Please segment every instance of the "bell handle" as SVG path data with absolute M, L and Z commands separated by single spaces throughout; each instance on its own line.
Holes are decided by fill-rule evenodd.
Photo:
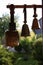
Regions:
M 37 17 L 36 8 L 35 6 L 34 8 L 34 13 L 33 17 Z
M 26 13 L 27 15 L 26 8 L 26 4 L 24 4 L 24 11 L 23 9 L 24 15 L 24 23 L 28 23 L 27 22 L 26 18 L 27 19 Z

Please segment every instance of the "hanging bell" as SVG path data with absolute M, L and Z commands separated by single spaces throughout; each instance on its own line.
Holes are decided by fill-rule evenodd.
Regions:
M 33 30 L 38 29 L 39 29 L 38 21 L 37 18 L 35 18 L 33 19 L 32 28 Z
M 36 17 L 37 17 L 36 8 L 34 8 L 34 13 L 33 17 L 34 17 L 32 25 L 32 29 L 35 30 L 35 29 L 39 29 L 38 21 Z
M 26 36 L 30 36 L 30 34 L 28 26 L 26 23 L 27 23 L 26 16 L 27 12 L 26 14 L 26 3 L 24 6 L 24 11 L 23 9 L 24 15 L 24 26 L 23 24 L 22 29 L 21 36 L 28 37 Z
M 8 5 L 8 8 L 10 8 L 11 20 L 11 22 L 9 24 L 9 31 L 7 31 L 5 32 L 6 36 L 6 46 L 15 47 L 13 46 L 18 46 L 19 44 L 19 35 L 17 30 L 16 29 L 16 23 L 14 23 L 14 5 L 10 4 L 12 5 Z
M 30 34 L 29 29 L 27 24 L 24 24 L 22 28 L 21 36 L 27 37 L 25 36 L 30 36 Z

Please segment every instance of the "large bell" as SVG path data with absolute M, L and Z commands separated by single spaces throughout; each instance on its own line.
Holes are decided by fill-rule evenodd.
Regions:
M 32 28 L 33 30 L 38 29 L 39 29 L 38 21 L 37 18 L 35 18 L 33 19 Z
M 26 37 L 29 36 L 30 36 L 30 34 L 29 29 L 27 24 L 24 24 L 22 28 L 21 35 L 22 36 Z
M 12 5 L 8 5 L 8 8 L 10 8 L 11 20 L 11 22 L 9 24 L 9 29 L 10 30 L 6 31 L 5 35 L 6 33 L 6 46 L 11 46 L 12 47 L 20 45 L 19 44 L 19 35 L 17 30 L 16 29 L 16 24 L 14 22 L 14 5 L 10 4 Z
M 12 47 L 20 45 L 19 44 L 19 36 L 18 31 L 8 31 L 4 34 L 6 34 L 6 46 L 11 46 Z

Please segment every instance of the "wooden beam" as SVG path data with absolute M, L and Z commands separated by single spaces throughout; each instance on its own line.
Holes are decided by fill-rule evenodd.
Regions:
M 26 5 L 26 7 L 24 3 L 24 5 L 16 5 L 10 4 L 12 5 L 7 5 L 7 8 L 13 7 L 14 8 L 43 8 L 43 5 Z

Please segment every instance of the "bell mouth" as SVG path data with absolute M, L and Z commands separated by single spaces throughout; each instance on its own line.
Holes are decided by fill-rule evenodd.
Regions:
M 22 27 L 22 28 L 21 36 L 28 37 L 26 36 L 30 36 L 30 32 L 27 24 L 24 24 Z

